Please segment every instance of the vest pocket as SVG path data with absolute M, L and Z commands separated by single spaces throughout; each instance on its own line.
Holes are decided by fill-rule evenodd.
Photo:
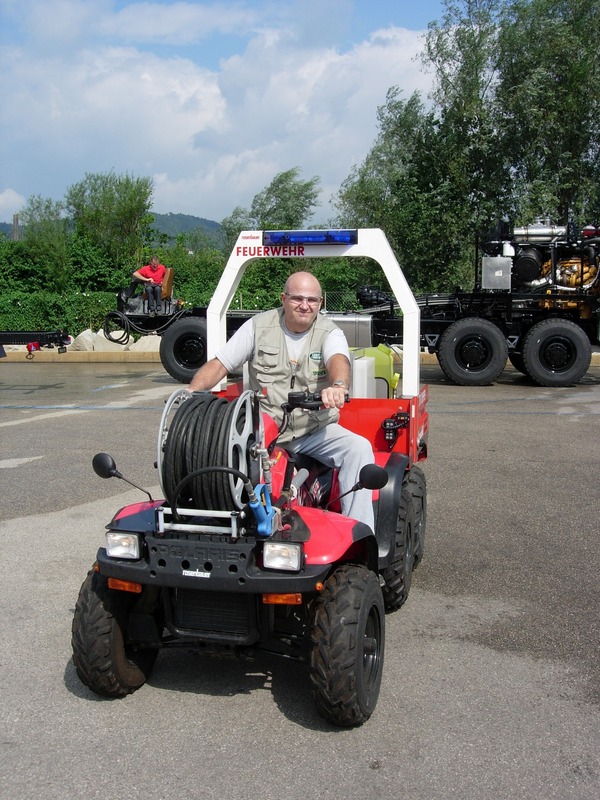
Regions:
M 273 370 L 279 365 L 279 355 L 280 351 L 278 347 L 264 346 L 260 346 L 255 356 L 255 361 L 258 367 L 267 370 Z

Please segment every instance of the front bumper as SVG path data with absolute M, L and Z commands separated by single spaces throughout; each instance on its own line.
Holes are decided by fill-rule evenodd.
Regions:
M 147 585 L 163 587 L 198 589 L 204 591 L 244 593 L 249 594 L 272 593 L 300 593 L 317 591 L 317 583 L 325 581 L 331 565 L 307 565 L 299 572 L 267 570 L 256 564 L 256 544 L 244 541 L 211 543 L 176 539 L 155 538 L 147 535 L 145 539 L 146 556 L 136 561 L 108 557 L 105 548 L 100 548 L 96 556 L 100 573 L 105 576 Z

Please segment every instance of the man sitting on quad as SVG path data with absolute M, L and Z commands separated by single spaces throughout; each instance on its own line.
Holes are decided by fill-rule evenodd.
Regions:
M 311 412 L 296 411 L 278 442 L 291 452 L 307 454 L 338 469 L 341 493 L 348 491 L 357 483 L 361 467 L 374 461 L 371 443 L 365 438 L 338 425 L 339 414 L 350 386 L 351 368 L 349 348 L 343 331 L 325 316 L 319 314 L 322 301 L 321 287 L 317 279 L 309 272 L 295 272 L 288 278 L 281 296 L 282 307 L 261 313 L 246 321 L 216 355 L 196 372 L 188 387 L 189 392 L 210 390 L 230 372 L 238 371 L 244 363 L 248 363 L 250 385 L 253 391 L 260 393 L 262 409 L 281 425 L 283 404 L 291 391 L 321 392 L 323 409 Z M 367 524 L 374 531 L 374 520 L 371 492 L 364 489 L 341 498 L 342 514 Z
M 148 300 L 148 311 L 151 316 L 162 310 L 161 301 L 162 287 L 162 283 L 166 273 L 166 269 L 155 254 L 151 259 L 150 263 L 135 271 L 132 276 L 133 280 L 129 287 L 123 294 L 125 300 L 130 299 L 134 294 L 137 286 L 140 284 L 144 285 Z

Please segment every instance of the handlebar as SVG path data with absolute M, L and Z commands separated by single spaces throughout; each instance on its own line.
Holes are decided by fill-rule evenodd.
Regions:
M 288 393 L 288 400 L 281 405 L 283 416 L 281 423 L 278 429 L 277 437 L 271 443 L 269 447 L 270 452 L 275 446 L 277 440 L 287 428 L 291 414 L 294 409 L 315 410 L 320 410 L 323 406 L 321 398 L 321 392 L 312 393 L 307 391 L 302 392 L 292 392 Z M 345 394 L 345 402 L 349 402 L 350 398 L 349 394 Z
M 297 408 L 301 408 L 307 410 L 318 410 L 322 407 L 321 392 L 316 392 L 312 393 L 307 391 L 302 392 L 292 392 L 288 393 L 288 401 L 282 405 L 284 412 L 289 412 Z M 348 393 L 345 396 L 345 402 L 350 402 L 350 397 Z

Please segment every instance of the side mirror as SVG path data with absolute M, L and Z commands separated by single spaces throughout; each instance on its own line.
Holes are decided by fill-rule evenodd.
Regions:
M 372 490 L 383 488 L 388 483 L 388 474 L 385 469 L 375 464 L 367 464 L 361 468 L 359 475 L 359 483 L 361 488 Z
M 382 488 L 388 483 L 388 475 L 385 469 L 375 464 L 367 464 L 362 467 L 359 474 L 359 480 L 351 489 L 331 500 L 327 504 L 325 508 L 331 506 L 334 502 L 351 493 L 363 489 L 373 490 Z
M 150 493 L 146 490 L 138 486 L 126 478 L 118 471 L 113 457 L 106 453 L 97 453 L 92 460 L 92 466 L 96 474 L 100 477 L 106 479 L 113 477 L 123 480 L 130 485 L 138 489 L 148 495 L 150 502 L 154 502 Z
M 94 472 L 100 477 L 106 479 L 113 477 L 122 477 L 118 471 L 113 457 L 106 453 L 101 453 L 96 454 L 93 458 L 92 465 Z

